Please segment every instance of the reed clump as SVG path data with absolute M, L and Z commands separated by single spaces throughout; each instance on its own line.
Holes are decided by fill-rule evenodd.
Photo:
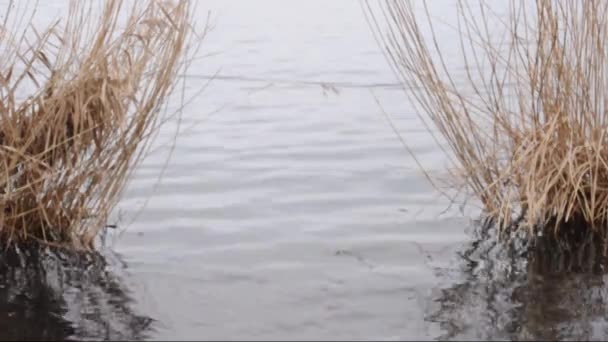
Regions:
M 452 166 L 452 189 L 464 184 L 480 202 L 486 214 L 495 220 L 504 231 L 523 228 L 533 236 L 541 232 L 554 232 L 563 229 L 591 229 L 606 236 L 608 215 L 608 1 L 534 0 L 509 0 L 501 11 L 491 7 L 498 2 L 458 0 L 452 9 L 457 17 L 451 26 L 457 39 L 445 41 L 438 32 L 439 23 L 429 7 L 434 2 L 398 0 L 379 1 L 377 6 L 366 0 L 365 7 L 370 23 L 392 66 L 407 88 L 423 119 L 431 119 L 431 132 L 437 131 L 450 148 L 445 150 Z M 452 47 L 451 53 L 450 57 L 441 47 L 446 44 Z M 462 62 L 456 76 L 453 60 Z M 578 224 L 564 224 L 574 221 Z
M 184 58 L 190 38 L 190 3 L 186 1 L 136 1 L 106 0 L 101 2 L 72 0 L 65 16 L 42 29 L 36 26 L 33 19 L 16 10 L 22 2 L 10 3 L 0 23 L 0 241 L 5 245 L 40 243 L 80 250 L 93 248 L 95 238 L 103 228 L 128 176 L 144 154 L 155 131 L 163 121 L 165 99 L 175 90 L 177 72 L 185 65 Z

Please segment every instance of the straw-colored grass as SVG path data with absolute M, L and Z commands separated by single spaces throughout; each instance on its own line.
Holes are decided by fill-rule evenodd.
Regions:
M 503 227 L 522 227 L 532 234 L 557 230 L 561 228 L 579 229 L 589 227 L 602 234 L 606 231 L 608 220 L 608 45 L 608 1 L 594 0 L 577 1 L 563 0 L 508 0 L 504 12 L 498 13 L 491 6 L 499 2 L 471 1 L 455 1 L 441 6 L 444 13 L 451 12 L 458 18 L 451 27 L 457 38 L 446 39 L 439 34 L 441 23 L 429 8 L 434 2 L 398 0 L 388 0 L 375 3 L 366 0 L 364 8 L 375 34 L 396 72 L 406 86 L 423 119 L 429 119 L 449 147 L 446 151 L 457 178 L 473 192 L 488 215 Z M 453 49 L 448 52 L 441 47 L 447 44 Z M 585 224 L 563 224 L 575 220 Z M 456 59 L 462 63 L 457 71 Z
M 10 4 L 0 22 L 0 240 L 6 245 L 37 241 L 45 244 L 80 249 L 93 249 L 95 238 L 104 227 L 129 174 L 140 160 L 161 120 L 165 101 L 175 88 L 176 73 L 184 63 L 183 57 L 190 37 L 190 3 L 186 1 L 134 1 L 106 0 L 101 2 L 72 0 L 63 18 L 42 29 L 29 17 L 14 9 L 23 8 L 21 0 Z

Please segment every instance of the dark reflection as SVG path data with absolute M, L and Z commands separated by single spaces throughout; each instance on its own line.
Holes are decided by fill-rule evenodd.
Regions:
M 55 251 L 30 248 L 26 250 L 11 249 L 2 251 L 0 262 L 0 340 L 141 340 L 146 338 L 146 332 L 150 326 L 151 319 L 134 313 L 131 308 L 131 300 L 119 277 L 112 270 L 117 268 L 99 254 L 78 255 Z
M 452 284 L 440 290 L 435 297 L 428 320 L 439 324 L 443 333 L 438 340 L 461 340 L 468 339 L 491 340 L 608 340 L 608 291 L 604 269 L 603 247 L 598 237 L 590 233 L 582 233 L 576 236 L 542 237 L 530 244 L 521 238 L 515 237 L 508 242 L 497 242 L 495 229 L 488 224 L 479 224 L 474 239 L 460 254 L 460 270 L 446 280 Z

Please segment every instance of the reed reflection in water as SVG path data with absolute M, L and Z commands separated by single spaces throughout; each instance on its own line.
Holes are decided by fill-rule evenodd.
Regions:
M 119 260 L 117 256 L 110 258 L 98 254 L 85 256 L 67 255 L 63 252 L 51 251 L 39 252 L 11 250 L 4 254 L 0 264 L 0 340 L 143 340 L 151 327 L 152 319 L 132 311 L 130 294 L 115 271 Z
M 427 320 L 439 324 L 444 332 L 438 339 L 443 340 L 480 339 L 537 340 L 602 340 L 608 333 L 608 315 L 606 279 L 602 246 L 589 234 L 576 237 L 568 237 L 574 244 L 565 244 L 563 238 L 541 237 L 532 246 L 517 237 L 507 244 L 497 242 L 495 229 L 486 224 L 479 224 L 475 233 L 475 238 L 460 254 L 460 268 L 456 275 L 451 275 L 452 285 L 438 291 Z M 454 284 L 455 277 L 460 279 Z

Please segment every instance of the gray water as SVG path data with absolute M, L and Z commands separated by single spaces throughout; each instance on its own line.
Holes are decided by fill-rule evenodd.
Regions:
M 476 210 L 462 211 L 435 192 L 384 116 L 385 110 L 415 155 L 431 169 L 441 169 L 448 162 L 424 129 L 373 38 L 357 0 L 214 0 L 198 2 L 197 25 L 202 28 L 209 10 L 215 27 L 206 38 L 200 56 L 185 76 L 190 95 L 206 83 L 211 75 L 219 75 L 184 109 L 177 141 L 173 136 L 178 122 L 169 122 L 157 138 L 155 152 L 139 167 L 113 217 L 121 229 L 108 243 L 112 250 L 109 271 L 102 282 L 74 271 L 62 276 L 69 291 L 15 282 L 26 277 L 20 273 L 5 277 L 0 292 L 0 307 L 6 306 L 4 321 L 15 333 L 6 337 L 179 340 L 210 339 L 332 339 L 445 339 L 606 338 L 603 275 L 591 272 L 548 272 L 531 269 L 518 253 L 494 245 L 491 239 L 477 233 Z M 454 1 L 436 1 L 438 11 L 449 17 Z M 21 284 L 22 294 L 15 295 L 9 284 Z M 157 178 L 171 155 L 161 180 Z
M 429 336 L 436 328 L 425 323 L 422 312 L 429 303 L 424 302 L 436 281 L 426 253 L 449 257 L 449 249 L 465 240 L 462 230 L 466 219 L 436 219 L 441 205 L 382 114 L 372 92 L 376 93 L 422 158 L 436 149 L 407 107 L 396 80 L 376 44 L 357 1 L 214 1 L 199 4 L 199 11 L 211 10 L 216 25 L 202 49 L 214 56 L 205 58 L 191 68 L 189 82 L 217 72 L 234 78 L 214 80 L 204 94 L 185 111 L 182 128 L 205 120 L 187 133 L 180 133 L 169 167 L 159 187 L 143 211 L 118 242 L 115 249 L 124 256 L 132 275 L 141 286 L 147 313 L 160 320 L 153 338 L 191 339 L 202 338 L 261 339 L 413 338 Z M 127 207 L 145 199 L 166 154 L 159 153 L 157 163 L 151 158 L 143 166 L 121 206 Z M 319 82 L 337 83 L 338 94 L 325 91 Z

